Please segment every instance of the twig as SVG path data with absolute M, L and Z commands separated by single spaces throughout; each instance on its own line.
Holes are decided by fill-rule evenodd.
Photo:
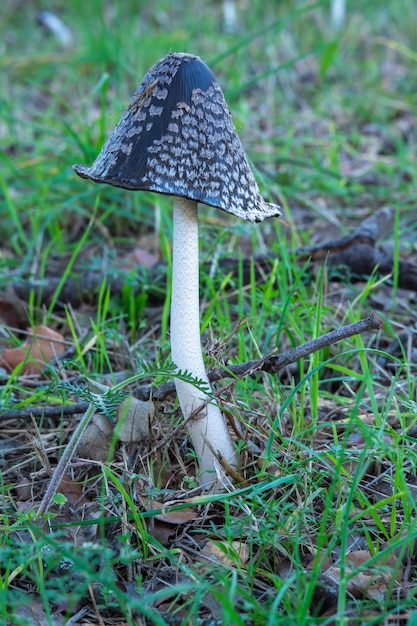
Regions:
M 240 378 L 248 375 L 252 375 L 261 371 L 269 373 L 277 373 L 289 364 L 316 352 L 321 349 L 354 335 L 362 333 L 369 330 L 380 330 L 383 324 L 382 320 L 373 310 L 367 317 L 357 322 L 342 327 L 303 344 L 293 349 L 276 356 L 272 354 L 256 360 L 231 366 L 218 371 L 218 378 L 210 378 L 214 381 L 226 377 L 228 371 L 233 373 L 236 377 Z
M 90 419 L 95 411 L 94 405 L 90 404 L 87 409 L 82 419 L 75 429 L 69 441 L 66 446 L 59 462 L 53 473 L 47 489 L 37 512 L 37 518 L 43 518 L 48 510 L 54 495 L 62 480 L 66 472 L 81 437 L 89 423 Z
M 259 359 L 241 363 L 210 371 L 208 375 L 210 382 L 215 382 L 229 377 L 240 378 L 255 375 L 262 371 L 274 375 L 288 365 L 317 351 L 344 339 L 371 330 L 378 330 L 382 328 L 383 321 L 373 310 L 367 317 L 357 322 L 339 328 L 295 348 L 278 355 L 271 353 Z M 156 401 L 160 401 L 175 393 L 175 386 L 172 381 L 155 387 L 148 385 L 139 387 L 133 392 L 136 398 L 147 401 L 151 398 Z
M 253 376 L 262 371 L 268 373 L 275 374 L 288 365 L 317 351 L 341 340 L 371 330 L 379 330 L 382 326 L 382 320 L 375 312 L 371 312 L 367 317 L 357 322 L 341 327 L 291 350 L 277 355 L 271 353 L 259 359 L 249 361 L 214 370 L 208 373 L 209 381 L 213 382 L 231 377 L 240 378 L 247 376 Z M 17 409 L 3 412 L 0 416 L 0 420 L 21 419 L 32 417 L 49 417 L 84 413 L 90 405 L 86 402 L 80 402 L 72 405 L 47 407 L 41 408 L 37 407 Z M 162 401 L 167 397 L 175 394 L 175 386 L 173 381 L 156 386 L 146 385 L 137 387 L 134 391 L 135 398 L 145 401 L 151 400 Z
M 29 419 L 32 417 L 44 417 L 69 416 L 84 413 L 88 408 L 88 402 L 79 402 L 74 404 L 62 405 L 63 404 L 46 407 L 27 407 L 19 409 L 14 409 L 0 413 L 0 420 L 2 421 L 20 419 Z

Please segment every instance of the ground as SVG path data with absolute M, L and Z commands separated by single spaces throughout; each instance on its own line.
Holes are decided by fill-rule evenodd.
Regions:
M 348 2 L 345 22 L 336 30 L 330 19 L 328 3 L 194 2 L 192 11 L 182 2 L 48 2 L 44 4 L 5 0 L 0 9 L 0 138 L 2 150 L 0 213 L 0 468 L 0 618 L 5 624 L 205 624 L 362 624 L 413 625 L 416 621 L 416 397 L 415 388 L 416 220 L 416 125 L 417 37 L 412 0 Z M 170 198 L 121 190 L 78 179 L 73 164 L 91 165 L 147 69 L 171 50 L 201 55 L 217 76 L 264 198 L 283 206 L 283 218 L 252 225 L 205 206 L 200 208 L 200 298 L 202 343 L 208 372 L 224 371 L 214 388 L 240 458 L 236 472 L 219 458 L 219 466 L 230 480 L 214 493 L 202 493 L 196 480 L 196 461 L 176 398 L 169 342 L 172 212 Z M 270 360 L 298 346 L 373 315 L 378 317 L 373 327 L 308 352 L 274 372 Z M 75 451 L 69 442 L 83 418 L 87 426 Z M 61 458 L 65 471 L 55 487 L 51 479 Z

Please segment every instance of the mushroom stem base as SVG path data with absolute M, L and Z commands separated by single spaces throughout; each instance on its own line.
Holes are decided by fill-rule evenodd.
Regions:
M 174 201 L 173 228 L 173 255 L 171 317 L 171 341 L 172 359 L 179 371 L 191 374 L 194 378 L 204 382 L 207 389 L 206 393 L 192 384 L 178 379 L 175 382 L 180 406 L 185 419 L 201 407 L 196 417 L 187 423 L 199 464 L 199 478 L 201 486 L 210 487 L 220 478 L 217 473 L 220 466 L 215 463 L 216 455 L 220 455 L 229 464 L 236 468 L 236 453 L 224 417 L 216 404 L 210 400 L 211 389 L 204 364 L 201 347 L 199 313 L 199 257 L 198 234 L 198 210 L 196 202 L 175 196 Z

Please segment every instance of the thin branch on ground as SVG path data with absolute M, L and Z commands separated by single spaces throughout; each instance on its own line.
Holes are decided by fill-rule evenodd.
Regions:
M 367 317 L 354 323 L 343 326 L 295 348 L 280 354 L 270 353 L 262 358 L 232 365 L 210 371 L 208 375 L 210 382 L 214 382 L 227 378 L 234 378 L 241 379 L 247 376 L 255 376 L 261 372 L 276 374 L 290 364 L 298 360 L 349 337 L 372 330 L 380 330 L 382 326 L 382 320 L 373 310 Z M 84 413 L 90 405 L 86 402 L 79 402 L 71 405 L 58 405 L 50 407 L 28 407 L 3 412 L 0 416 L 1 421 L 18 418 L 41 417 L 65 416 Z M 157 386 L 151 384 L 140 386 L 134 389 L 134 397 L 144 401 L 150 400 L 161 401 L 175 394 L 175 383 L 171 381 Z

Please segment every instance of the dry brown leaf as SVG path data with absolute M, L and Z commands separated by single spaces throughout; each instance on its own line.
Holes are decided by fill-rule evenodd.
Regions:
M 20 374 L 29 375 L 38 374 L 50 360 L 60 355 L 65 351 L 64 340 L 62 335 L 46 326 L 40 325 L 28 330 L 28 337 L 25 343 L 21 347 L 12 349 L 5 349 L 0 356 L 0 363 L 11 373 L 19 364 L 24 363 Z
M 58 487 L 58 492 L 64 495 L 67 499 L 68 503 L 79 506 L 89 502 L 89 500 L 83 496 L 83 488 L 81 483 L 71 480 L 67 473 L 60 483 Z
M 147 528 L 150 535 L 156 539 L 163 545 L 168 547 L 171 543 L 176 533 L 176 527 L 172 525 L 155 518 L 150 519 L 152 520 L 146 520 Z
M 118 435 L 119 440 L 125 443 L 137 443 L 148 437 L 149 429 L 149 425 L 154 415 L 155 409 L 153 401 L 142 401 L 130 396 L 121 404 L 117 411 L 119 423 L 116 431 Z
M 349 578 L 347 589 L 354 597 L 359 598 L 367 597 L 372 598 L 379 597 L 383 597 L 392 583 L 392 574 L 396 571 L 397 565 L 397 560 L 395 554 L 384 555 L 376 562 L 373 561 L 369 568 L 366 568 L 366 563 L 372 559 L 371 553 L 367 550 L 357 550 L 349 553 L 346 557 L 346 566 L 344 576 Z M 333 567 L 327 572 L 327 576 L 339 584 L 340 581 L 340 569 L 337 567 Z M 402 575 L 402 567 L 398 568 L 396 580 L 400 583 Z
M 147 511 L 152 511 L 156 509 L 162 510 L 162 512 L 154 515 L 146 520 L 146 522 L 149 534 L 166 546 L 170 544 L 172 538 L 177 532 L 177 526 L 187 524 L 194 521 L 197 517 L 197 513 L 189 507 L 174 511 L 166 510 L 168 506 L 173 506 L 184 502 L 180 501 L 173 501 L 168 504 L 144 497 L 138 494 L 137 498 L 142 506 Z
M 52 622 L 54 626 L 60 626 L 64 624 L 66 620 L 58 613 L 56 612 L 51 623 L 51 615 L 45 613 L 45 609 L 42 600 L 38 600 L 34 594 L 26 593 L 26 603 L 19 606 L 15 606 L 13 609 L 13 617 L 18 620 L 23 624 L 33 624 L 37 626 L 50 626 Z
M 185 524 L 195 520 L 197 518 L 197 514 L 192 508 L 184 508 L 177 510 L 164 510 L 168 507 L 167 503 L 162 503 L 155 500 L 150 500 L 139 495 L 138 494 L 138 499 L 145 510 L 149 511 L 157 509 L 160 509 L 164 512 L 154 515 L 153 518 L 154 519 L 173 525 Z M 182 503 L 181 501 L 173 502 L 168 503 L 170 507 Z
M 307 570 L 313 570 L 318 559 L 318 555 L 316 554 L 307 553 L 302 559 L 303 566 Z M 320 553 L 321 561 L 321 571 L 325 571 L 332 567 L 332 559 L 323 552 Z
M 77 446 L 77 456 L 97 461 L 106 461 L 109 451 L 113 427 L 108 418 L 100 413 L 94 413 Z
M 17 482 L 14 488 L 16 494 L 19 501 L 24 501 L 33 500 L 33 483 L 27 479 L 23 478 L 21 481 Z
M 236 555 L 241 564 L 243 564 L 248 561 L 250 555 L 248 545 L 239 541 L 232 541 L 231 547 L 234 553 L 233 557 L 228 555 L 230 552 L 230 546 L 227 542 L 209 541 L 208 542 L 201 552 L 208 557 L 231 567 L 235 566 L 236 562 L 236 558 L 232 558 Z M 224 549 L 221 547 L 224 546 Z
M 143 441 L 148 435 L 149 427 L 149 423 L 155 412 L 155 406 L 153 402 L 145 402 L 129 396 L 120 406 L 117 410 L 119 422 L 116 428 L 116 434 L 119 440 L 125 443 L 137 443 Z M 79 456 L 96 461 L 105 461 L 109 452 L 111 440 L 113 436 L 114 427 L 104 415 L 95 412 L 78 445 L 77 451 Z

